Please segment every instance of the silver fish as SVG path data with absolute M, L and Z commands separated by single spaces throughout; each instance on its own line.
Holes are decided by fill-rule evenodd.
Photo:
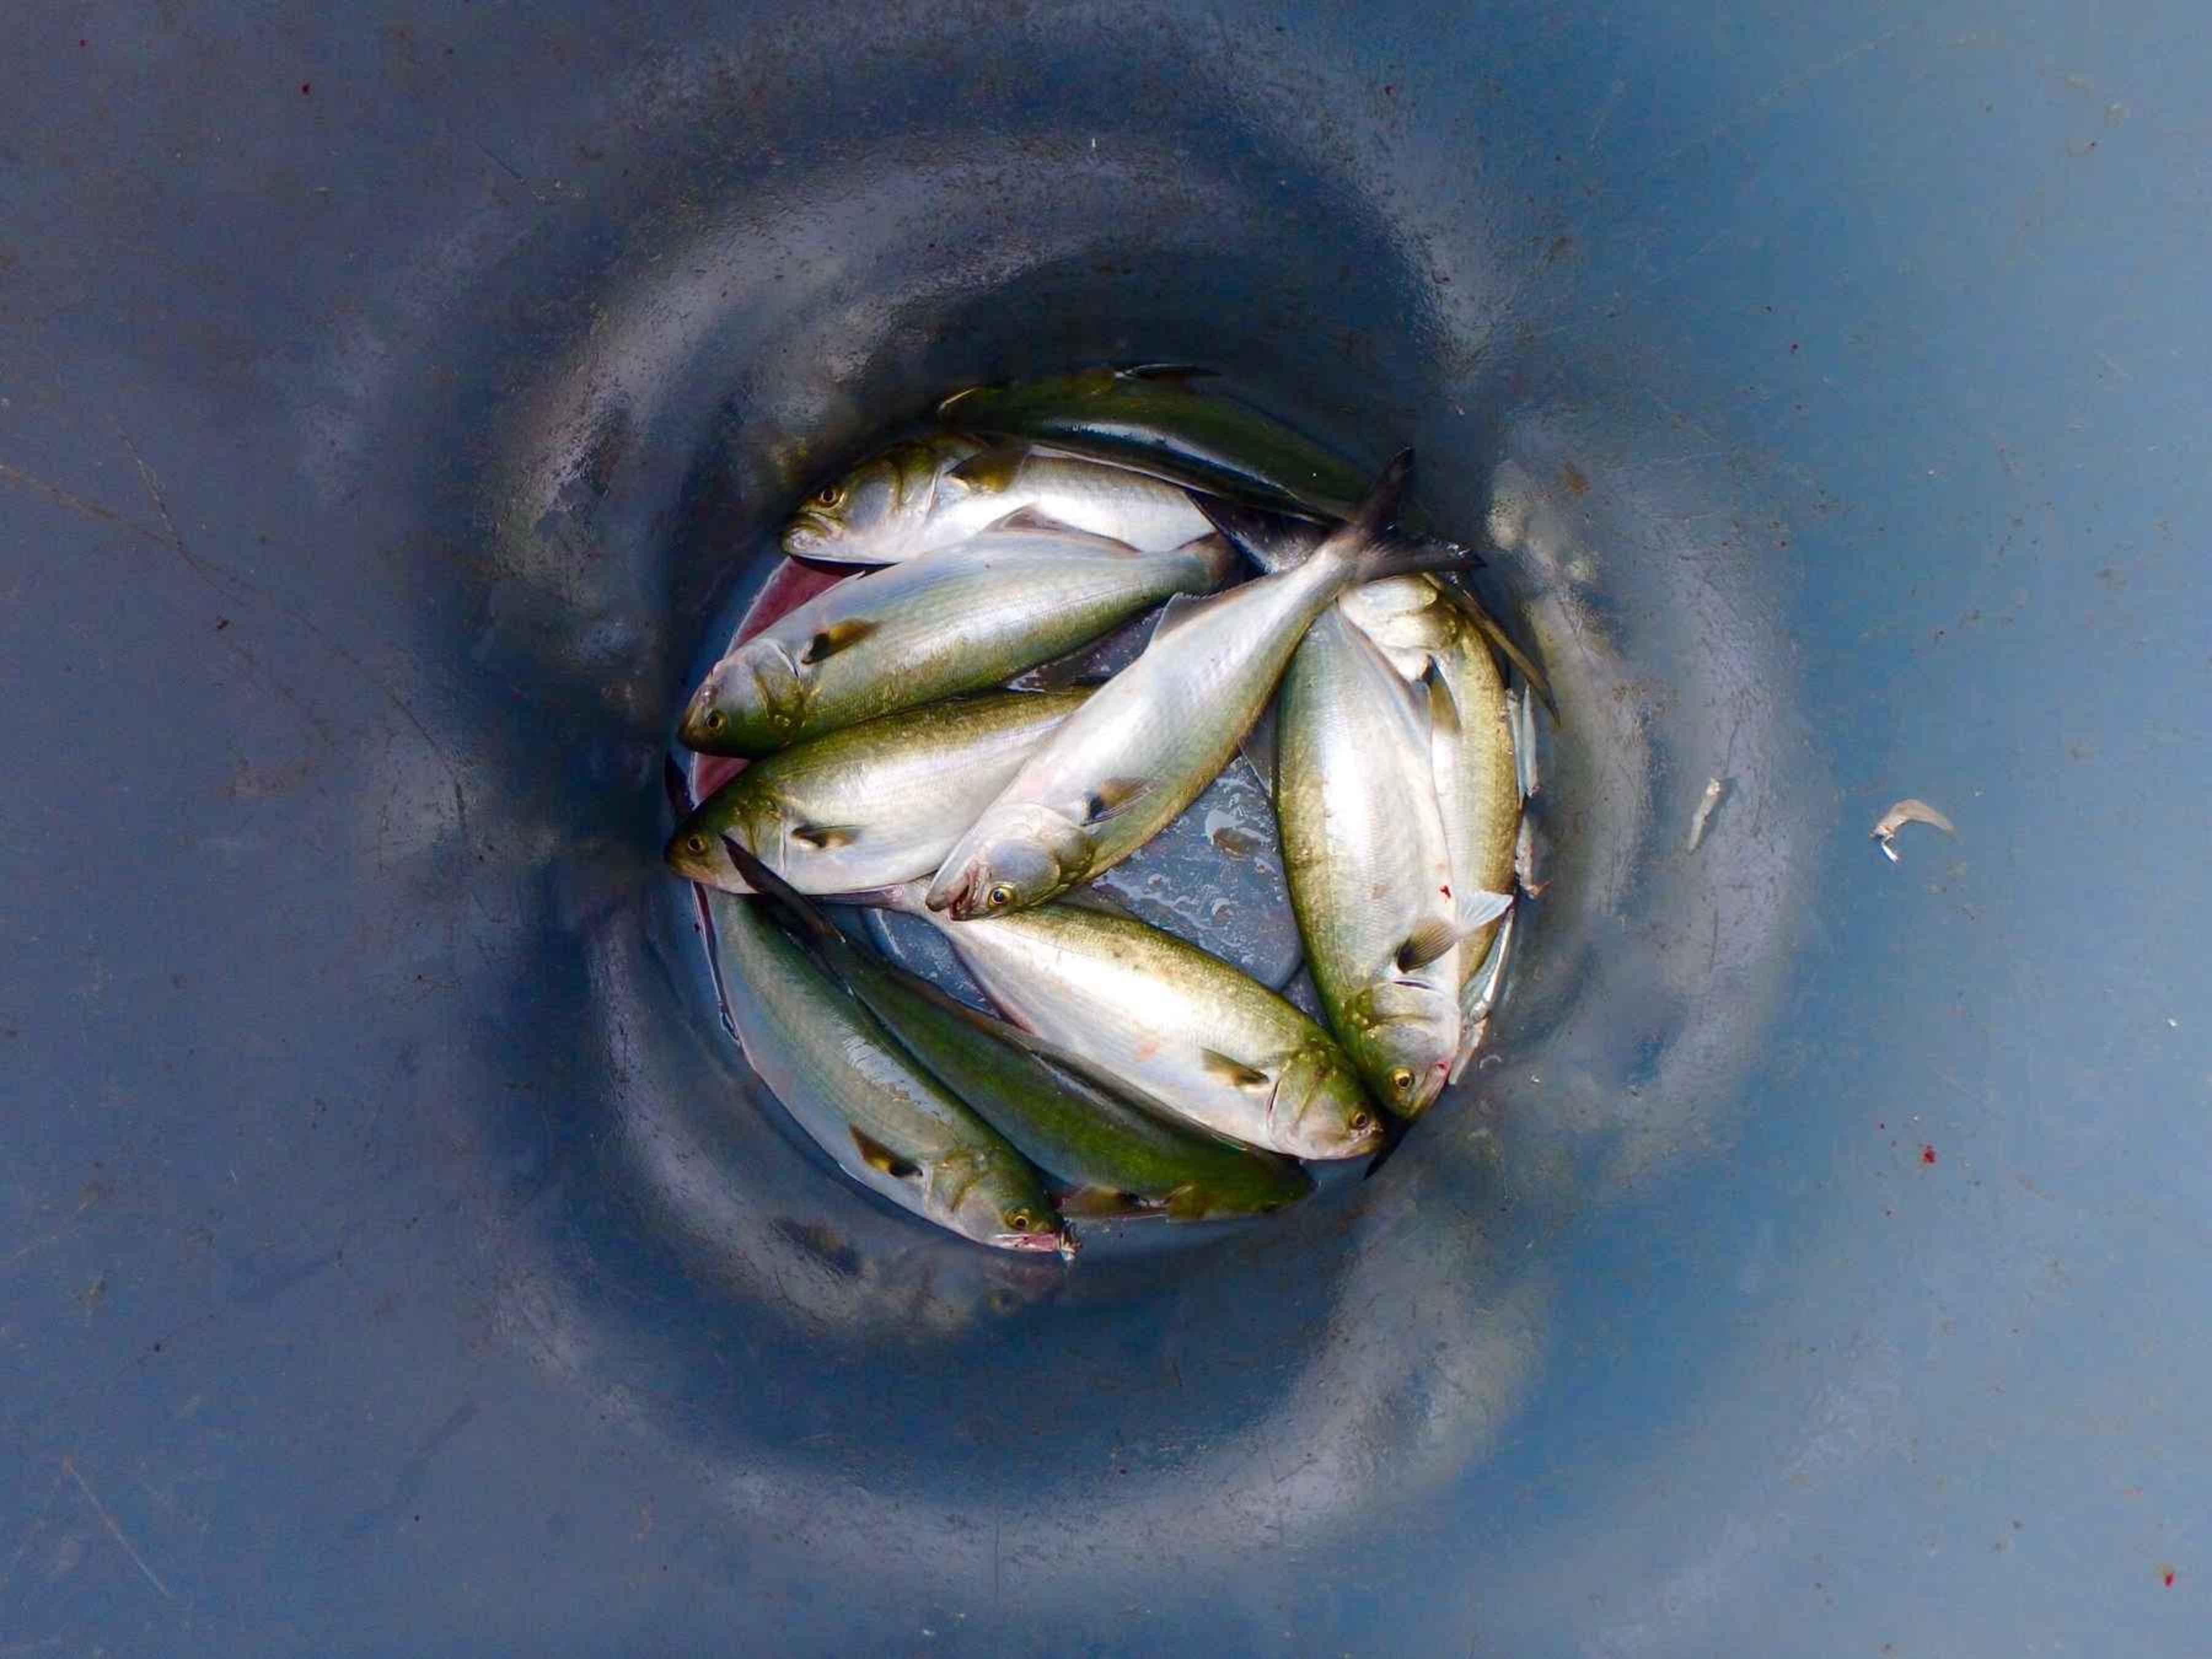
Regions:
M 1410 465 L 1410 452 L 1394 461 L 1358 514 L 1297 566 L 1205 599 L 1171 604 L 1145 654 L 1101 689 L 1038 750 L 950 854 L 927 893 L 928 906 L 964 921 L 1038 904 L 1119 862 L 1174 818 L 1218 774 L 1268 698 L 1309 624 L 1346 586 L 1401 569 L 1460 560 L 1459 550 L 1423 546 L 1411 552 L 1383 538 Z
M 1375 643 L 1336 606 L 1314 622 L 1285 677 L 1278 704 L 1276 796 L 1291 898 L 1318 995 L 1332 1027 L 1376 1097 L 1401 1116 L 1418 1115 L 1443 1087 L 1461 1042 L 1461 940 L 1503 911 L 1504 897 L 1458 890 L 1436 771 L 1428 682 L 1410 685 Z
M 1381 1143 L 1382 1116 L 1369 1106 L 1349 1058 L 1328 1033 L 1288 1001 L 1208 952 L 1091 899 L 1044 906 L 975 923 L 956 923 L 927 908 L 919 883 L 854 898 L 924 917 L 948 940 L 962 963 L 1013 1022 L 1194 1121 L 1238 1141 L 1298 1158 L 1324 1159 L 1364 1156 Z
M 975 439 L 946 434 L 891 446 L 802 503 L 781 535 L 785 553 L 810 560 L 874 564 L 900 562 L 965 540 L 1018 509 L 1030 507 L 1056 521 L 1151 551 L 1167 551 L 1208 534 L 1209 526 L 1182 486 L 1128 468 L 1018 445 L 987 445 Z
M 1522 745 L 1516 743 L 1516 706 L 1525 707 L 1526 696 L 1509 694 L 1494 647 L 1498 632 L 1473 599 L 1449 584 L 1417 578 L 1430 591 L 1424 604 L 1409 584 L 1359 590 L 1343 608 L 1404 672 L 1418 667 L 1428 694 L 1434 781 L 1450 854 L 1453 891 L 1466 905 L 1490 906 L 1490 919 L 1466 933 L 1452 953 L 1464 996 L 1492 951 L 1502 917 L 1519 886 L 1516 854 L 1523 821 Z M 1450 1075 L 1463 1069 L 1473 1045 L 1483 1036 L 1480 1019 L 1463 1018 L 1461 1051 L 1454 1057 Z
M 1035 1170 L 1004 1138 L 943 1088 L 845 989 L 830 981 L 767 915 L 765 902 L 714 892 L 708 898 L 720 967 L 736 993 L 726 1000 L 748 1062 L 799 1125 L 852 1178 L 917 1215 L 980 1243 L 1012 1250 L 1072 1252 L 1073 1245 Z
M 978 693 L 896 713 L 830 732 L 750 765 L 685 817 L 668 843 L 666 859 L 680 876 L 734 893 L 750 891 L 725 849 L 724 836 L 734 837 L 802 893 L 830 893 L 906 881 L 933 872 L 963 833 L 1043 738 L 1084 702 L 1088 691 Z
M 1225 543 L 1212 536 L 1169 551 L 1148 553 L 1051 523 L 1024 509 L 968 542 L 846 580 L 793 610 L 722 658 L 694 694 L 678 729 L 684 744 L 707 753 L 762 756 L 824 732 L 962 692 L 995 685 L 1029 668 L 1073 650 L 1172 595 L 1203 592 L 1225 578 L 1236 562 Z

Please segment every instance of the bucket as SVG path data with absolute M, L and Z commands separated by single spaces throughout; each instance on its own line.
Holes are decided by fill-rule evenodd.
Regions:
M 466 5 L 287 21 L 190 1 L 16 32 L 0 244 L 0 501 L 11 896 L 0 913 L 0 1651 L 1668 1654 L 2188 1651 L 2206 1625 L 2205 1303 L 2206 376 L 2203 34 L 2185 7 L 1411 8 Z M 1543 874 L 1489 1053 L 1381 1170 L 1286 1214 L 1078 1260 L 1006 1258 L 918 1225 L 838 1179 L 753 1080 L 702 991 L 690 896 L 661 866 L 664 755 L 699 653 L 796 499 L 954 386 L 1128 362 L 1188 362 L 1370 465 L 1412 445 L 1425 505 L 1489 549 L 1486 588 L 1544 654 L 1562 709 L 1540 751 Z M 1904 799 L 1938 811 L 1887 844 L 1869 832 Z

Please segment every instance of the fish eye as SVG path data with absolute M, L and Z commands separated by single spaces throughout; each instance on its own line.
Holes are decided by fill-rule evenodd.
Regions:
M 1394 1091 L 1402 1093 L 1411 1090 L 1415 1081 L 1414 1073 L 1408 1068 L 1401 1066 L 1393 1069 L 1389 1074 L 1389 1079 Z
M 847 494 L 843 483 L 832 483 L 817 491 L 813 498 L 814 504 L 825 508 L 834 508 L 842 504 Z
M 1371 1115 L 1364 1109 L 1354 1110 L 1348 1121 L 1350 1128 L 1354 1132 L 1362 1132 L 1370 1127 L 1373 1121 Z
M 1008 1213 L 1005 1218 L 1006 1225 L 1010 1231 L 1024 1232 L 1030 1231 L 1032 1225 L 1032 1218 L 1026 1210 L 1018 1209 Z
M 1007 884 L 1000 883 L 992 886 L 986 896 L 988 906 L 994 908 L 1002 908 L 1012 902 L 1016 896 L 1013 889 Z
M 684 844 L 686 850 L 696 856 L 703 856 L 708 852 L 708 843 L 705 836 L 695 834 L 686 838 Z
M 717 709 L 708 712 L 702 723 L 705 730 L 711 732 L 720 732 L 726 723 L 726 717 L 723 711 Z

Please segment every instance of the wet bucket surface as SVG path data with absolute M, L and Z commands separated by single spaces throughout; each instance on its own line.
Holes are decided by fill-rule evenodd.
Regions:
M 1340 19 L 1170 9 L 1066 13 L 444 12 L 287 31 L 185 7 L 130 38 L 57 36 L 11 72 L 12 226 L 0 240 L 0 471 L 15 882 L 0 1058 L 15 1112 L 0 1200 L 0 1641 L 110 1650 L 693 1647 L 776 1633 L 792 1649 L 1554 1652 L 2171 1650 L 2201 1626 L 2203 1126 L 2204 368 L 2200 61 L 2179 9 L 2097 21 L 1960 6 L 1907 17 L 1633 21 L 1575 8 Z M 687 896 L 659 869 L 661 752 L 704 629 L 793 495 L 951 384 L 1127 359 L 1220 362 L 1254 400 L 1373 453 L 1413 443 L 1439 518 L 1490 527 L 1497 583 L 1539 638 L 1567 714 L 1543 756 L 1552 878 L 1486 1070 L 1373 1182 L 1272 1223 L 1059 1269 L 940 1240 L 840 1185 L 760 1102 L 695 991 Z M 1889 866 L 1866 834 L 1905 795 L 1948 811 L 1958 836 L 1908 828 Z M 1729 786 L 1694 853 L 1687 830 L 1711 776 Z

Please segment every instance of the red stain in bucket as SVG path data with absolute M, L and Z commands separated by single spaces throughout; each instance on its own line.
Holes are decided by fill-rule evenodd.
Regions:
M 1923 1165 L 1935 1165 L 1937 1162 L 1937 1154 L 1932 1145 L 1923 1145 L 1920 1155 L 1920 1160 Z
M 311 94 L 311 82 L 304 82 L 300 84 L 299 90 L 301 95 L 307 96 Z
M 2177 1575 L 2175 1570 L 2170 1567 L 2162 1567 L 2160 1571 L 2161 1582 L 2163 1586 L 2170 1589 L 2174 1585 Z

